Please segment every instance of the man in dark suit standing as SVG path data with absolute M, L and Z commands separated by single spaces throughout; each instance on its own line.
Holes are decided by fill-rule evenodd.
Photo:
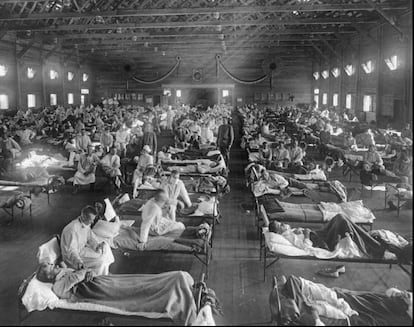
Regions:
M 223 123 L 220 127 L 219 125 L 217 140 L 217 145 L 220 151 L 223 156 L 227 166 L 228 166 L 229 157 L 230 149 L 233 143 L 234 139 L 234 131 L 232 125 L 229 124 L 228 118 L 223 118 Z

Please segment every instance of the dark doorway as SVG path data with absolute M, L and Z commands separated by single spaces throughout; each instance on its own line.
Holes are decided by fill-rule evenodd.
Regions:
M 212 107 L 213 105 L 217 103 L 218 96 L 217 91 L 217 89 L 208 88 L 204 89 L 198 88 L 193 88 L 189 90 L 188 102 L 191 106 L 195 107 L 199 107 L 203 109 L 207 109 L 208 106 Z
M 153 105 L 155 106 L 160 104 L 161 102 L 161 97 L 158 95 L 154 95 L 153 98 Z

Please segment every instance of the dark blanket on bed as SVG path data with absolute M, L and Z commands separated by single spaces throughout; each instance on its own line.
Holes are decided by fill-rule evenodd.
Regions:
M 130 227 L 128 226 L 121 226 L 119 233 L 113 240 L 114 246 L 127 250 L 150 251 L 157 251 L 161 250 L 166 251 L 198 252 L 201 253 L 204 251 L 204 247 L 206 240 L 197 238 L 194 227 L 188 227 L 184 230 L 178 230 L 170 232 L 162 236 L 149 236 L 146 243 L 141 243 L 139 239 L 140 228 L 135 226 Z
M 384 254 L 386 248 L 381 243 L 376 240 L 367 232 L 365 230 L 354 223 L 341 214 L 339 214 L 334 217 L 320 230 L 311 232 L 310 237 L 314 246 L 326 249 L 333 251 L 340 239 L 344 238 L 346 233 L 348 233 L 356 244 L 362 253 L 371 258 L 383 258 Z
M 339 298 L 343 298 L 349 304 L 351 308 L 359 313 L 359 316 L 353 316 L 350 318 L 351 326 L 385 326 L 412 325 L 411 320 L 407 313 L 407 305 L 402 299 L 396 298 L 390 298 L 383 294 L 379 294 L 367 291 L 357 292 L 344 289 L 335 288 L 333 289 L 337 294 Z M 281 295 L 289 299 L 293 299 L 296 305 L 296 310 L 300 313 L 298 318 L 294 321 L 293 325 L 308 325 L 312 323 L 311 317 L 311 309 L 306 302 L 306 300 L 302 294 L 301 283 L 300 279 L 295 276 L 290 276 L 287 280 L 286 284 L 281 289 Z M 344 320 L 331 319 L 320 317 L 326 326 L 335 325 L 346 326 L 347 322 Z M 283 316 L 286 316 L 285 311 Z
M 411 320 L 407 313 L 408 306 L 401 298 L 391 298 L 385 295 L 371 292 L 360 292 L 341 289 L 334 289 L 338 296 L 338 298 L 343 298 L 351 307 L 353 309 L 359 313 L 359 316 L 354 316 L 350 317 L 351 326 L 393 326 L 412 325 Z
M 169 318 L 178 323 L 188 325 L 194 322 L 196 315 L 196 306 L 192 292 L 193 280 L 189 273 L 178 271 L 173 271 L 159 274 L 121 275 L 97 276 L 92 281 L 86 282 L 82 282 L 74 287 L 74 294 L 78 302 L 88 302 L 107 306 L 129 312 L 140 313 L 149 318 Z

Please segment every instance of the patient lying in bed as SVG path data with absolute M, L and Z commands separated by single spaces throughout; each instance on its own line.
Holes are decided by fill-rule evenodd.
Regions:
M 325 225 L 323 229 L 314 231 L 309 229 L 296 228 L 292 228 L 288 225 L 274 221 L 270 222 L 269 227 L 270 234 L 268 238 L 270 243 L 274 241 L 278 242 L 278 238 L 274 234 L 280 235 L 294 247 L 305 251 L 305 253 L 321 258 L 344 257 L 348 258 L 357 257 L 361 258 L 364 257 L 380 259 L 384 257 L 386 251 L 394 254 L 403 262 L 410 262 L 412 254 L 412 244 L 407 241 L 400 236 L 388 231 L 378 230 L 367 232 L 344 216 L 338 213 L 329 223 Z
M 61 268 L 53 264 L 44 263 L 39 266 L 37 273 L 37 280 L 46 283 L 53 283 L 52 290 L 59 298 L 74 302 L 86 302 L 98 304 L 132 313 L 141 313 L 145 316 L 152 312 L 152 318 L 169 318 L 176 322 L 187 325 L 191 324 L 196 319 L 196 306 L 193 294 L 193 279 L 188 273 L 179 271 L 165 273 L 154 275 L 143 274 L 96 276 L 90 271 L 84 269 L 76 271 L 66 268 Z
M 366 291 L 359 292 L 336 288 L 329 288 L 297 276 L 279 277 L 276 282 L 269 298 L 270 308 L 272 319 L 283 325 L 332 325 L 371 326 L 412 325 L 412 292 L 402 291 L 395 289 L 389 289 L 383 294 Z

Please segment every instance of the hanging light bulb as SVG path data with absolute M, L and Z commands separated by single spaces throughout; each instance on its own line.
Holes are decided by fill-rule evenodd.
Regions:
M 95 17 L 96 22 L 99 23 L 105 23 L 104 18 L 103 17 L 98 15 L 98 16 Z
M 166 52 L 164 51 L 162 51 L 162 56 L 165 56 L 166 54 Z

